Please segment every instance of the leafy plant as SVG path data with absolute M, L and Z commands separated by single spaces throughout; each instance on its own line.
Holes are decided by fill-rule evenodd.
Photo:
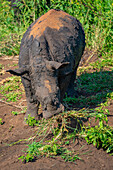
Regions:
M 35 159 L 37 154 L 37 157 L 45 156 L 48 157 L 48 156 L 51 157 L 60 156 L 66 161 L 74 162 L 78 159 L 80 159 L 80 157 L 76 154 L 75 156 L 75 153 L 68 150 L 69 149 L 64 148 L 61 146 L 57 144 L 47 145 L 44 146 L 39 143 L 34 142 L 30 145 L 28 145 L 27 153 L 26 157 L 25 155 L 23 155 L 20 157 L 19 158 L 20 160 L 21 158 L 23 162 L 26 162 L 33 161 L 34 157 Z
M 0 119 L 0 125 L 3 125 L 4 123 L 1 117 Z
M 109 111 L 105 109 L 102 106 L 97 109 L 92 109 L 88 110 L 84 109 L 77 111 L 74 110 L 63 113 L 60 114 L 48 120 L 43 119 L 37 122 L 38 123 L 34 122 L 32 126 L 37 125 L 37 132 L 34 134 L 36 135 L 30 138 L 35 140 L 30 144 L 29 144 L 25 154 L 18 158 L 23 160 L 21 161 L 28 162 L 34 160 L 34 159 L 42 157 L 42 156 L 51 157 L 61 156 L 65 161 L 75 162 L 76 159 L 80 159 L 79 155 L 76 152 L 73 148 L 69 149 L 68 146 L 70 142 L 71 141 L 75 142 L 75 139 L 81 138 L 85 138 L 88 144 L 92 144 L 91 143 L 98 148 L 102 147 L 103 149 L 107 150 L 107 154 L 113 151 L 113 128 L 108 125 L 108 121 L 107 116 L 105 113 L 109 114 Z M 94 126 L 92 126 L 91 122 L 95 122 L 90 119 L 94 119 L 94 117 L 96 122 L 97 120 L 98 125 Z M 88 122 L 88 126 L 83 125 L 83 120 L 87 120 Z
M 95 121 L 99 120 L 99 125 L 97 125 L 93 127 L 89 124 L 89 126 L 87 127 L 85 127 L 85 140 L 86 140 L 88 144 L 92 144 L 98 148 L 98 149 L 100 148 L 104 148 L 102 149 L 107 150 L 107 154 L 108 153 L 113 151 L 113 127 L 111 127 L 107 124 L 108 122 L 107 116 L 101 113 L 102 114 L 97 114 L 95 118 Z
M 32 115 L 28 115 L 28 118 L 25 120 L 26 122 L 29 126 L 33 126 L 36 125 L 37 122 L 35 118 L 33 117 L 30 116 Z
M 66 144 L 68 147 L 69 141 L 73 138 L 75 138 L 75 134 L 79 131 L 75 128 L 75 129 L 70 127 L 70 120 L 72 116 L 69 119 L 68 115 L 67 117 L 68 113 L 62 113 L 62 114 L 52 118 L 48 120 L 43 120 L 45 119 L 39 120 L 36 124 L 36 120 L 34 123 L 34 119 L 29 116 L 30 120 L 30 125 L 32 124 L 33 126 L 36 125 L 38 130 L 37 131 L 34 137 L 31 138 L 36 140 L 32 142 L 32 143 L 28 145 L 28 149 L 26 150 L 26 154 L 21 156 L 19 159 L 22 159 L 22 161 L 26 161 L 27 162 L 33 160 L 34 158 L 43 157 L 41 156 L 51 157 L 60 156 L 66 161 L 76 162 L 75 161 L 76 159 L 80 159 L 78 155 L 73 149 L 71 150 L 65 147 Z M 73 134 L 72 132 L 71 137 L 68 133 L 69 131 L 73 131 Z M 77 121 L 76 119 L 76 127 L 78 126 Z M 66 140 L 63 139 L 66 138 Z M 52 137 L 49 137 L 50 136 Z

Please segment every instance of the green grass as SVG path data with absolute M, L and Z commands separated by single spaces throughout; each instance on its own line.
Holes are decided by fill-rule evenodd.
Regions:
M 104 56 L 98 60 L 94 63 L 89 64 L 93 67 L 94 70 L 95 68 L 98 69 L 100 71 L 102 71 L 104 67 L 105 69 L 105 67 L 111 70 L 112 72 L 113 68 L 113 57 L 112 56 L 110 57 L 108 53 L 107 56 Z
M 75 104 L 76 107 L 82 108 L 87 107 L 98 106 L 100 103 L 105 102 L 106 102 L 109 97 L 113 98 L 113 71 L 105 71 L 99 72 L 95 71 L 92 73 L 86 73 L 88 72 L 83 73 L 77 78 L 76 83 L 77 87 L 74 89 L 80 93 L 78 94 L 80 94 L 78 98 L 65 98 L 64 101 L 65 102 L 70 105 Z
M 23 91 L 22 87 L 19 85 L 21 85 L 21 81 L 20 77 L 12 76 L 14 77 L 10 77 L 7 81 L 6 79 L 6 83 L 4 83 L 4 84 L 0 86 L 0 90 L 2 95 L 5 96 L 7 102 L 8 101 L 9 102 L 10 101 L 14 102 L 18 100 L 19 99 L 21 99 Z
M 91 0 L 89 3 L 89 0 L 71 0 L 73 1 L 67 0 L 51 0 L 51 4 L 47 6 L 46 0 L 40 1 L 39 0 L 33 1 L 34 0 L 28 1 L 23 1 L 18 3 L 18 9 L 15 15 L 14 9 L 9 6 L 10 2 L 9 2 L 5 0 L 0 5 L 0 44 L 0 51 L 1 51 L 0 55 L 17 55 L 19 54 L 20 42 L 23 35 L 31 23 L 33 22 L 39 17 L 51 9 L 60 9 L 79 19 L 83 26 L 85 31 L 86 39 L 86 46 L 90 49 L 91 49 L 98 54 L 98 56 L 108 55 L 112 56 L 113 49 L 112 36 L 112 28 L 113 22 L 112 24 L 113 12 L 113 5 L 112 0 L 106 0 L 102 1 L 98 0 L 95 1 Z
M 34 138 L 34 141 L 29 144 L 24 155 L 23 155 L 18 158 L 23 160 L 21 161 L 28 162 L 43 157 L 54 157 L 52 158 L 59 156 L 66 161 L 74 162 L 78 159 L 82 159 L 80 157 L 79 151 L 74 150 L 73 146 L 69 147 L 68 147 L 73 141 L 73 145 L 76 139 L 79 139 L 84 138 L 88 144 L 92 144 L 98 148 L 103 148 L 108 153 L 112 153 L 113 149 L 113 127 L 110 127 L 108 124 L 107 114 L 105 114 L 105 109 L 104 111 L 101 107 L 101 112 L 100 112 L 96 110 L 83 110 L 66 112 L 59 115 L 48 120 L 43 120 L 36 122 L 34 122 L 34 119 L 29 117 L 30 123 L 33 122 L 33 127 L 34 125 L 38 127 L 38 129 L 35 135 L 31 137 L 31 142 Z M 90 125 L 91 119 L 91 118 L 95 119 L 96 122 L 98 119 L 98 125 L 94 126 Z M 90 117 L 90 120 L 88 124 L 88 126 L 83 125 L 83 119 L 87 121 Z M 73 127 L 72 128 L 72 123 L 73 121 L 75 126 Z
M 12 114 L 15 116 L 19 115 L 17 114 L 25 113 L 27 109 L 26 107 L 23 107 L 21 111 L 12 111 Z

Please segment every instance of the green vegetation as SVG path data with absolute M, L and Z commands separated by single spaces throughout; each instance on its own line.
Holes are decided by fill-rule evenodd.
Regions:
M 9 132 L 11 132 L 14 127 L 13 125 L 9 128 Z
M 41 0 L 43 1 L 37 0 L 26 1 L 22 0 L 16 4 L 18 8 L 12 8 L 8 5 L 11 3 L 6 0 L 4 0 L 0 5 L 0 43 L 1 43 L 0 47 L 0 51 L 1 51 L 0 55 L 17 55 L 19 54 L 20 42 L 23 35 L 30 24 L 43 14 L 47 12 L 50 9 L 60 9 L 79 19 L 83 26 L 85 31 L 86 37 L 86 46 L 91 49 L 93 49 L 94 53 L 98 53 L 98 56 L 104 56 L 109 53 L 109 56 L 112 56 L 113 45 L 112 42 L 112 28 L 113 22 L 112 24 L 113 12 L 113 5 L 112 0 L 103 0 L 105 1 L 97 0 L 95 1 L 91 0 L 89 3 L 89 0 L 50 0 L 50 5 L 48 5 L 46 0 Z
M 35 118 L 30 116 L 31 115 L 28 115 L 28 119 L 26 119 L 26 123 L 30 126 L 35 126 L 37 122 Z
M 2 94 L 4 95 L 8 102 L 10 101 L 14 101 L 13 102 L 17 101 L 18 98 L 19 100 L 22 96 L 22 92 L 23 92 L 21 85 L 21 81 L 20 77 L 12 76 L 14 77 L 10 77 L 7 81 L 6 79 L 6 83 L 2 83 L 4 84 L 0 86 L 1 95 Z
M 22 110 L 20 111 L 12 111 L 12 114 L 15 116 L 19 115 L 17 114 L 25 113 L 27 109 L 26 107 L 22 107 Z
M 74 102 L 75 103 L 77 108 L 79 107 L 80 108 L 87 107 L 91 107 L 91 105 L 96 105 L 100 104 L 100 103 L 105 101 L 108 97 L 111 97 L 113 100 L 113 71 L 106 71 L 96 72 L 98 71 L 92 73 L 84 72 L 79 76 L 78 77 L 76 81 L 77 87 L 74 89 L 80 93 L 78 94 L 80 94 L 78 98 L 65 98 L 64 101 L 65 102 L 71 106 Z M 96 70 L 96 67 L 95 68 Z
M 100 124 L 94 127 L 92 127 L 89 125 L 85 130 L 86 137 L 85 138 L 88 144 L 92 144 L 98 148 L 98 149 L 100 148 L 104 148 L 102 149 L 107 150 L 107 153 L 111 152 L 112 150 L 113 152 L 113 128 L 108 125 L 108 123 L 107 126 L 104 122 L 105 120 L 106 124 L 108 121 L 107 116 L 103 114 L 103 115 L 100 116 L 98 113 L 99 123 Z
M 33 161 L 35 159 L 42 157 L 55 157 L 59 156 L 66 161 L 74 162 L 78 159 L 82 159 L 80 157 L 79 150 L 76 151 L 72 146 L 72 142 L 74 144 L 75 140 L 80 140 L 78 139 L 84 138 L 88 144 L 92 144 L 98 148 L 98 149 L 102 148 L 112 155 L 113 155 L 113 126 L 108 125 L 108 116 L 110 115 L 109 110 L 105 107 L 111 105 L 113 100 L 113 72 L 111 68 L 108 69 L 111 71 L 106 71 L 106 67 L 108 68 L 111 60 L 107 59 L 105 65 L 102 69 L 98 71 L 97 62 L 93 63 L 93 68 L 91 65 L 87 66 L 91 68 L 91 70 L 85 69 L 87 70 L 79 69 L 79 75 L 77 78 L 76 83 L 77 85 L 75 89 L 79 94 L 79 97 L 75 98 L 70 98 L 66 97 L 64 100 L 64 104 L 72 110 L 60 114 L 48 120 L 44 120 L 44 119 L 37 121 L 29 116 L 27 123 L 31 126 L 37 126 L 37 130 L 34 136 L 30 137 L 27 141 L 31 141 L 26 150 L 26 153 L 19 158 L 20 159 L 25 162 Z M 71 148 L 69 147 L 71 143 Z M 87 124 L 84 123 L 87 122 Z M 96 126 L 95 124 L 96 121 Z
M 36 156 L 40 157 L 42 156 L 46 157 L 44 156 L 48 157 L 48 156 L 50 157 L 61 156 L 65 161 L 76 162 L 74 161 L 81 158 L 77 155 L 74 155 L 74 152 L 72 152 L 65 148 L 61 147 L 61 145 L 55 144 L 46 145 L 44 146 L 37 142 L 34 142 L 30 145 L 27 146 L 30 148 L 28 148 L 26 152 L 27 152 L 27 155 L 26 156 L 22 155 L 23 156 L 19 157 L 20 160 L 21 158 L 23 162 L 26 162 L 33 161 Z
M 43 120 L 37 121 L 29 116 L 30 124 L 30 125 L 34 126 L 34 125 L 38 127 L 38 130 L 37 130 L 35 135 L 29 138 L 34 141 L 29 144 L 27 149 L 26 150 L 26 154 L 25 154 L 18 158 L 23 160 L 21 161 L 27 162 L 32 161 L 36 158 L 45 157 L 55 157 L 59 156 L 65 160 L 66 161 L 75 162 L 75 160 L 80 159 L 79 150 L 75 151 L 73 147 L 68 147 L 70 143 L 75 142 L 75 140 L 80 140 L 78 139 L 84 138 L 87 142 L 88 144 L 92 144 L 98 148 L 103 148 L 107 153 L 111 153 L 113 150 L 113 127 L 108 126 L 108 122 L 107 115 L 109 115 L 109 111 L 106 109 L 102 109 L 102 107 L 97 108 L 99 109 L 90 109 L 88 110 L 84 109 L 77 111 L 74 110 L 69 112 L 69 111 L 58 115 L 48 120 Z M 87 126 L 83 124 L 83 120 L 88 120 L 88 126 Z M 98 121 L 98 125 L 94 126 L 91 125 L 95 122 L 93 121 Z
M 71 128 L 73 132 L 74 133 L 68 134 L 68 131 L 70 131 L 69 126 L 68 128 L 69 120 L 68 113 L 63 113 L 55 117 L 54 117 L 48 120 L 43 119 L 39 121 L 37 121 L 33 118 L 29 116 L 27 123 L 31 126 L 31 125 L 34 126 L 34 125 L 38 127 L 38 129 L 34 135 L 35 136 L 30 137 L 31 140 L 35 139 L 34 140 L 31 144 L 28 145 L 28 149 L 26 150 L 26 154 L 21 156 L 19 159 L 23 159 L 21 160 L 27 162 L 34 160 L 35 157 L 55 157 L 60 156 L 66 161 L 76 162 L 75 161 L 75 160 L 80 159 L 79 155 L 76 151 L 68 149 L 66 146 L 70 145 L 69 144 L 70 139 L 75 138 L 78 131 L 76 128 L 75 130 Z M 67 114 L 67 118 L 66 116 Z
M 1 117 L 0 119 L 0 125 L 3 125 L 4 123 Z
M 20 114 L 16 111 L 12 111 L 12 114 L 16 116 L 16 115 Z
M 26 1 L 22 0 L 17 4 L 18 9 L 14 9 L 9 6 L 9 2 L 5 0 L 0 5 L 0 19 L 1 23 L 0 28 L 0 55 L 19 55 L 20 41 L 28 26 L 39 17 L 50 9 L 54 8 L 63 10 L 80 20 L 84 28 L 86 37 L 86 44 L 87 50 L 92 51 L 94 55 L 98 56 L 98 60 L 90 64 L 86 67 L 81 67 L 78 71 L 75 90 L 78 92 L 78 97 L 71 98 L 67 97 L 64 100 L 64 104 L 67 109 L 65 112 L 53 117 L 48 120 L 42 119 L 37 121 L 33 118 L 29 116 L 26 123 L 33 127 L 36 126 L 36 133 L 28 139 L 21 139 L 14 143 L 10 144 L 10 146 L 24 141 L 29 143 L 24 155 L 18 158 L 25 162 L 33 161 L 35 158 L 46 157 L 60 157 L 67 161 L 74 162 L 80 158 L 79 150 L 75 150 L 72 144 L 77 140 L 84 138 L 88 144 L 92 144 L 98 148 L 102 148 L 112 155 L 113 155 L 113 126 L 110 126 L 108 119 L 110 115 L 109 111 L 105 106 L 110 106 L 113 102 L 113 52 L 112 35 L 113 25 L 112 21 L 113 15 L 113 4 L 111 0 L 106 0 L 102 1 L 98 0 L 50 0 L 50 4 L 45 0 Z M 3 83 L 0 89 L 2 93 L 8 101 L 15 101 L 21 98 L 23 90 L 21 86 L 21 80 L 17 77 L 11 77 Z M 19 112 L 13 112 L 11 113 L 18 116 Z M 0 71 L 4 66 L 0 65 Z M 0 124 L 2 124 L 2 119 L 0 119 Z M 93 56 L 92 53 L 89 57 Z

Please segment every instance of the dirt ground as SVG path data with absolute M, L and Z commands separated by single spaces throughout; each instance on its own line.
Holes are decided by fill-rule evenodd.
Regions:
M 22 163 L 22 161 L 17 158 L 22 155 L 24 155 L 23 154 L 22 150 L 26 148 L 25 143 L 16 144 L 12 146 L 10 146 L 6 145 L 17 141 L 21 139 L 26 139 L 30 137 L 34 132 L 35 131 L 35 127 L 33 128 L 23 124 L 24 117 L 24 113 L 19 115 L 15 116 L 10 112 L 15 111 L 20 111 L 18 102 L 12 102 L 8 103 L 6 102 L 1 100 L 3 96 L 1 94 L 0 96 L 0 118 L 2 118 L 4 122 L 4 125 L 0 125 L 0 170 L 14 170 L 12 169 L 19 170 L 112 170 L 113 168 L 113 156 L 111 156 L 101 149 L 97 150 L 93 145 L 87 145 L 87 143 L 83 140 L 75 141 L 74 147 L 79 153 L 82 160 L 78 160 L 77 159 L 76 164 L 68 162 L 63 161 L 62 159 L 58 157 L 54 159 L 52 158 L 42 158 L 38 159 L 33 162 L 26 163 L 26 164 Z M 0 64 L 4 64 L 4 70 L 9 69 L 9 64 L 11 69 L 16 67 L 14 66 L 10 66 L 18 62 L 18 57 L 13 57 L 15 58 L 9 57 L 0 57 Z M 108 107 L 107 107 L 109 110 L 111 115 L 110 120 L 110 124 L 113 125 L 113 103 Z M 0 76 L 0 82 L 4 80 L 11 75 L 5 72 L 2 72 Z M 24 94 L 21 100 L 21 106 L 27 105 L 26 104 L 25 99 L 25 95 Z M 81 63 L 82 66 L 83 62 L 84 64 L 87 57 L 87 53 L 85 53 L 84 58 Z M 88 63 L 91 60 L 89 59 Z M 94 60 L 96 59 L 94 56 Z

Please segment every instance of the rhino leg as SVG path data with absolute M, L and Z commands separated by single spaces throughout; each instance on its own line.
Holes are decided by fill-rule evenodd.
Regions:
M 67 92 L 67 91 L 71 77 L 71 73 L 70 75 L 62 77 L 59 78 L 59 83 L 60 93 L 60 97 L 62 103 L 64 96 L 65 98 L 65 92 Z
M 31 102 L 28 97 L 27 100 L 27 109 L 26 113 L 24 117 L 24 119 L 27 119 L 29 114 L 32 118 L 33 117 L 38 120 L 39 119 L 38 115 L 38 111 L 39 103 L 35 102 Z
M 70 81 L 66 92 L 68 97 L 77 97 L 78 95 L 76 90 L 75 92 L 74 86 L 75 86 L 74 82 L 76 78 L 77 66 L 74 71 L 71 75 Z
M 40 102 L 36 100 L 35 93 L 31 85 L 31 82 L 28 75 L 26 75 L 26 76 L 22 78 L 22 83 L 23 83 L 26 95 L 27 103 L 27 109 L 24 119 L 27 119 L 28 117 L 29 114 L 31 117 L 35 117 L 35 119 L 38 119 L 38 110 Z

